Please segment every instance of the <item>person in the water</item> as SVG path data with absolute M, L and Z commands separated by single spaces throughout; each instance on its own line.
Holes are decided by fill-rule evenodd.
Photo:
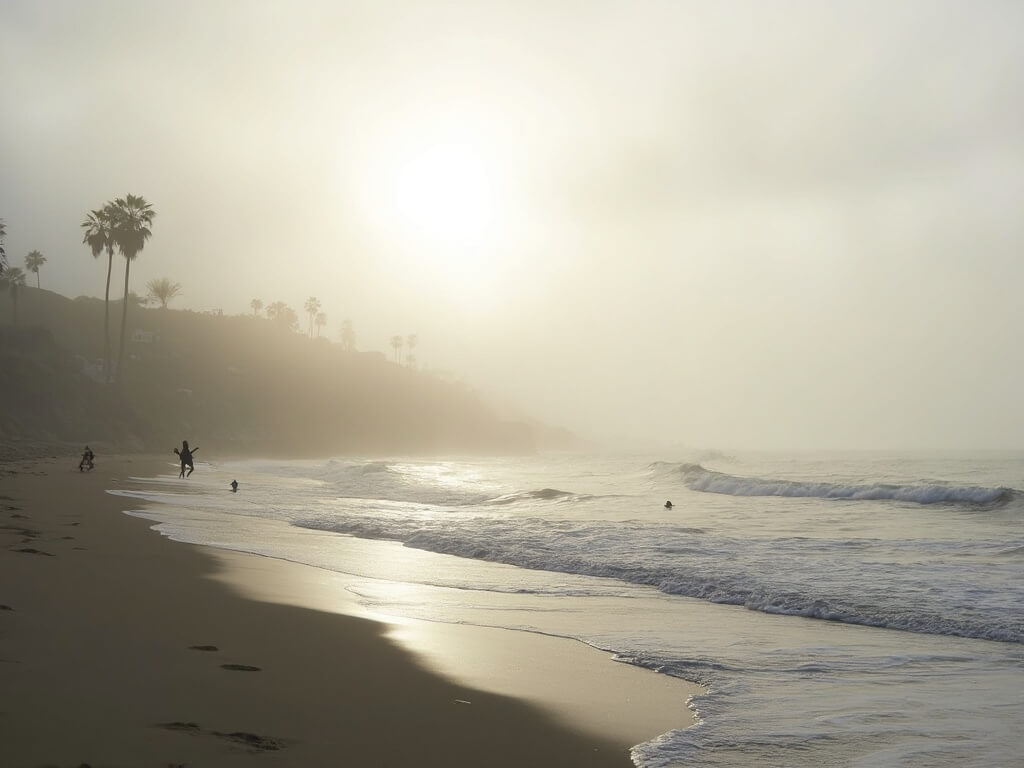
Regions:
M 670 500 L 669 500 L 665 502 L 664 507 L 667 509 L 672 509 L 674 505 L 673 504 Z

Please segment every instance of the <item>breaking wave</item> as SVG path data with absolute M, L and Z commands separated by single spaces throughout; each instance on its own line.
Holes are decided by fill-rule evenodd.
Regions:
M 803 497 L 845 500 L 890 500 L 923 504 L 956 504 L 989 505 L 1005 504 L 1014 498 L 1016 493 L 1013 489 L 1002 487 L 960 486 L 944 484 L 904 484 L 870 483 L 866 484 L 798 481 L 736 476 L 707 469 L 698 464 L 668 465 L 659 462 L 651 468 L 661 472 L 669 468 L 680 476 L 687 487 L 695 491 L 736 496 L 770 496 L 799 498 Z
M 830 573 L 819 573 L 815 579 L 801 583 L 773 576 L 765 558 L 787 550 L 796 561 L 808 543 L 799 538 L 742 546 L 734 540 L 707 536 L 698 528 L 649 528 L 640 523 L 625 525 L 589 521 L 553 523 L 540 518 L 513 518 L 502 520 L 486 517 L 463 518 L 456 526 L 450 520 L 349 514 L 344 519 L 312 518 L 296 521 L 295 525 L 365 538 L 391 540 L 415 549 L 539 570 L 605 578 L 653 587 L 664 593 L 743 607 L 749 610 L 915 632 L 1024 643 L 1024 615 L 997 601 L 990 605 L 973 604 L 961 594 L 936 595 L 927 572 L 915 577 L 905 574 L 902 595 L 889 590 L 873 591 L 867 582 L 855 593 L 845 593 L 841 587 L 828 585 Z M 849 546 L 849 541 L 819 542 L 813 545 L 835 549 Z

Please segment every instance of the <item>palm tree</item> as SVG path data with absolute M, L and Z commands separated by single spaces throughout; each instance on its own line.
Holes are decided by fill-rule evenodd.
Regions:
M 4 286 L 8 288 L 13 301 L 13 324 L 17 326 L 17 307 L 18 295 L 21 288 L 26 286 L 26 274 L 19 268 L 13 267 L 8 269 L 5 275 L 0 278 Z
M 390 344 L 393 348 L 395 353 L 395 360 L 396 364 L 398 363 L 400 350 L 403 344 L 403 338 L 398 335 L 391 337 Z
M 112 262 L 115 244 L 112 233 L 114 212 L 112 203 L 108 202 L 103 208 L 91 211 L 84 222 L 80 225 L 85 231 L 83 237 L 83 243 L 88 244 L 95 260 L 104 249 L 108 256 L 108 269 L 106 278 L 104 316 L 104 379 L 108 384 L 111 379 L 111 350 L 109 328 L 109 298 L 112 269 Z
M 250 303 L 254 313 L 254 316 L 257 316 L 264 307 L 264 302 L 258 298 L 254 298 Z
M 0 274 L 1 276 L 6 266 L 6 253 L 3 241 L 6 235 L 6 226 L 4 221 L 0 218 Z
M 306 301 L 304 305 L 304 309 L 309 317 L 309 337 L 312 338 L 312 334 L 313 326 L 316 314 L 321 310 L 321 302 L 315 297 L 310 296 Z
M 318 312 L 315 319 L 315 325 L 317 326 L 317 330 L 316 337 L 319 338 L 321 330 L 327 323 L 327 317 L 326 313 L 322 312 Z
M 147 284 L 148 293 L 147 298 L 160 304 L 162 309 L 166 309 L 169 302 L 181 294 L 181 284 L 172 282 L 166 277 L 150 280 Z
M 114 210 L 112 236 L 119 250 L 126 260 L 124 298 L 120 334 L 116 381 L 120 383 L 123 370 L 124 356 L 124 342 L 127 324 L 130 265 L 144 247 L 146 241 L 151 235 L 150 227 L 156 214 L 151 205 L 143 197 L 130 194 L 125 197 L 115 200 L 113 206 Z
M 37 289 L 40 288 L 39 275 L 40 268 L 47 260 L 43 254 L 37 250 L 32 250 L 25 258 L 26 269 L 31 272 L 35 273 L 37 280 Z

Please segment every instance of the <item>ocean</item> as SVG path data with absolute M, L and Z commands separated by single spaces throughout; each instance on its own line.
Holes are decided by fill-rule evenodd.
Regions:
M 1024 453 L 775 455 L 692 451 L 687 455 L 557 454 L 523 458 L 248 460 L 201 463 L 186 481 L 170 465 L 166 476 L 140 479 L 140 491 L 120 492 L 155 502 L 141 513 L 171 538 L 290 560 L 354 576 L 349 590 L 366 610 L 385 615 L 508 628 L 568 637 L 614 653 L 616 660 L 699 683 L 706 691 L 688 702 L 698 721 L 633 747 L 633 762 L 645 768 L 676 766 L 1024 766 L 1024 469 Z

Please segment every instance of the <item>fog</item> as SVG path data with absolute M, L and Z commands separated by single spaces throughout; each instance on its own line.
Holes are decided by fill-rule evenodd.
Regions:
M 350 317 L 359 348 L 392 354 L 388 339 L 416 333 L 418 366 L 462 379 L 496 404 L 604 441 L 737 449 L 1024 448 L 1024 309 L 1021 302 L 1024 180 L 1024 5 L 1014 2 L 440 2 L 4 2 L 0 7 L 0 211 L 12 266 L 33 249 L 46 255 L 41 286 L 69 296 L 103 296 L 106 265 L 81 244 L 80 224 L 89 210 L 126 193 L 145 195 L 157 212 L 152 238 L 131 268 L 133 291 L 164 275 L 183 285 L 171 308 L 247 313 L 251 300 L 284 301 L 301 314 L 307 296 L 320 298 L 333 340 Z

